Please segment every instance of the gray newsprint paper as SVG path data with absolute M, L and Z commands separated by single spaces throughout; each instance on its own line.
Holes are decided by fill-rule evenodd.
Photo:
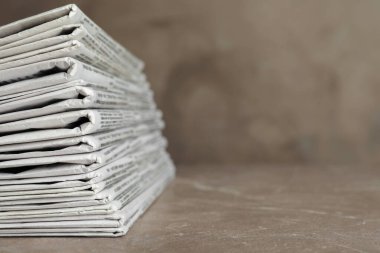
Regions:
M 64 155 L 93 152 L 118 143 L 123 140 L 135 138 L 137 141 L 139 136 L 155 131 L 160 131 L 163 127 L 163 123 L 161 119 L 151 121 L 143 122 L 139 124 L 131 126 L 82 136 L 76 137 L 57 139 L 24 143 L 9 144 L 0 146 L 0 161 L 39 157 L 47 157 L 51 156 Z
M 65 138 L 85 135 L 97 132 L 136 125 L 146 121 L 151 121 L 161 117 L 161 112 L 156 110 L 119 110 L 97 109 L 87 109 L 89 110 L 70 111 L 22 120 L 0 124 L 0 134 L 4 134 L 0 138 L 0 145 L 48 140 L 53 139 Z
M 156 106 L 152 89 L 143 71 L 144 63 L 114 40 L 83 13 L 76 5 L 71 4 L 0 27 L 0 236 L 79 236 L 114 237 L 126 234 L 133 224 L 161 193 L 175 175 L 175 166 L 166 150 L 168 142 L 161 132 L 164 127 L 161 111 Z
M 90 19 L 75 5 L 68 5 L 38 15 L 23 19 L 2 27 L 0 27 L 0 46 L 8 45 L 8 48 L 15 47 L 10 43 L 18 43 L 16 46 L 19 45 L 21 40 L 29 38 L 26 42 L 21 42 L 23 44 L 41 40 L 41 38 L 50 38 L 63 33 L 57 32 L 51 32 L 52 29 L 64 27 L 73 24 L 78 24 L 83 26 L 102 47 L 113 52 L 113 55 L 123 61 L 130 63 L 131 66 L 139 70 L 143 68 L 143 62 L 134 56 L 122 46 L 111 38 L 106 32 L 99 27 Z

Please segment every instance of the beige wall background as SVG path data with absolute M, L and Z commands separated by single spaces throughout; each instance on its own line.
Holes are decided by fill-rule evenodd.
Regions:
M 110 34 L 146 62 L 146 70 L 153 87 L 159 107 L 163 110 L 167 126 L 165 133 L 170 143 L 169 149 L 177 163 L 249 163 L 253 162 L 314 163 L 379 163 L 380 156 L 380 1 L 330 0 L 250 0 L 164 0 L 116 1 L 84 0 L 75 1 L 90 17 Z M 71 1 L 1 0 L 0 5 L 0 25 L 62 5 Z

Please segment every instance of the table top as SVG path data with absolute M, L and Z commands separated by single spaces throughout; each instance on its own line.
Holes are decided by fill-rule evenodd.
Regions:
M 374 168 L 323 166 L 275 166 L 263 165 L 241 166 L 227 166 L 180 166 L 176 178 L 164 193 L 138 221 L 126 236 L 118 238 L 6 238 L 0 239 L 0 253 L 18 252 L 39 253 L 50 252 L 75 253 L 120 252 L 293 252 L 380 252 L 380 170 Z

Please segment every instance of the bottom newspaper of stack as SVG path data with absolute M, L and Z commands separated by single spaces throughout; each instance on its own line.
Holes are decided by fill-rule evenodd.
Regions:
M 0 230 L 0 236 L 117 236 L 124 235 L 134 222 L 155 199 L 174 176 L 175 171 L 173 163 L 165 150 L 166 141 L 159 132 L 163 126 L 161 119 L 156 119 L 127 127 L 83 136 L 26 143 L 19 143 L 0 146 Z

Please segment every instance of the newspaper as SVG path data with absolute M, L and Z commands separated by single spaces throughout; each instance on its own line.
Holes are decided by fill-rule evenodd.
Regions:
M 151 189 L 142 195 L 136 198 L 134 202 L 129 206 L 125 206 L 125 214 L 123 215 L 123 219 L 120 219 L 118 227 L 114 228 L 104 228 L 92 227 L 78 228 L 74 227 L 66 228 L 51 228 L 56 226 L 55 222 L 46 224 L 44 229 L 39 228 L 21 229 L 1 229 L 2 233 L 2 236 L 93 236 L 103 237 L 106 236 L 113 237 L 125 235 L 136 220 L 149 206 L 162 191 L 170 179 L 169 177 L 167 180 L 162 179 L 153 185 Z M 94 224 L 98 224 L 94 222 L 100 219 L 97 215 L 95 220 L 90 220 L 88 225 Z M 73 222 L 68 223 L 73 225 Z M 125 220 L 123 223 L 120 221 Z M 49 229 L 45 228 L 49 226 Z
M 87 215 L 87 212 L 91 213 L 91 209 L 95 211 L 92 215 L 96 214 L 96 208 L 92 207 L 86 211 L 85 208 L 81 209 L 84 213 L 80 212 L 79 210 L 75 211 L 75 207 L 71 210 L 66 209 L 41 209 L 41 212 L 35 212 L 29 215 L 27 214 L 22 215 L 23 218 L 28 217 L 31 219 L 29 223 L 5 223 L 1 224 L 2 229 L 0 233 L 7 235 L 43 235 L 52 232 L 56 235 L 78 235 L 78 233 L 84 236 L 119 236 L 125 234 L 138 216 L 140 216 L 149 206 L 173 176 L 173 171 L 171 168 L 166 174 L 162 174 L 158 177 L 152 177 L 150 181 L 146 182 L 135 195 L 130 197 L 126 202 L 121 202 L 122 197 L 116 198 L 113 202 L 115 209 L 108 212 L 98 212 L 97 219 L 87 221 L 83 219 L 73 219 L 70 215 Z M 56 211 L 56 217 L 60 220 L 41 222 L 34 222 L 33 218 L 39 221 L 38 215 L 42 215 L 47 218 Z M 19 214 L 13 212 L 7 218 L 17 219 Z M 149 188 L 143 192 L 144 187 Z M 111 222 L 114 218 L 116 222 Z M 64 215 L 71 213 L 69 216 Z M 117 214 L 112 216 L 109 214 Z M 59 218 L 62 216 L 67 218 Z M 149 186 L 151 182 L 154 182 Z M 105 207 L 111 204 L 103 206 Z
M 76 6 L 71 4 L 0 27 L 0 236 L 95 236 L 114 237 L 124 235 L 136 220 L 160 194 L 175 174 L 174 164 L 166 151 L 167 141 L 161 132 L 164 126 L 161 112 L 155 104 L 152 90 L 143 71 L 144 63 L 115 41 L 92 21 Z
M 147 96 L 141 97 L 130 94 L 127 95 L 109 91 L 100 90 L 92 87 L 76 86 L 72 87 L 29 97 L 20 99 L 6 103 L 2 103 L 0 107 L 0 123 L 15 121 L 22 119 L 30 118 L 78 109 L 93 108 L 102 108 L 111 109 L 109 108 L 121 109 L 126 108 L 140 110 L 154 109 L 155 107 L 151 96 Z
M 0 138 L 0 145 L 30 142 L 72 137 L 85 135 L 97 132 L 136 125 L 142 122 L 161 118 L 161 111 L 142 110 L 142 111 L 95 109 L 90 110 L 83 110 L 66 112 L 12 122 L 0 124 L 0 134 L 4 134 Z
M 76 40 L 65 42 L 60 44 L 36 50 L 21 54 L 0 59 L 0 70 L 8 69 L 25 65 L 36 62 L 59 58 L 61 57 L 68 56 L 80 60 L 85 63 L 92 64 L 92 65 L 110 73 L 120 77 L 133 78 L 139 78 L 140 74 L 132 69 L 123 68 L 118 65 L 116 65 L 112 62 L 105 56 L 99 54 L 95 51 L 90 50 L 90 48 L 81 42 Z
M 15 144 L 4 145 L 0 146 L 0 160 L 8 160 L 38 157 L 44 157 L 93 152 L 115 144 L 125 139 L 136 137 L 155 131 L 162 130 L 164 123 L 159 119 L 149 122 L 144 122 L 140 124 L 123 128 L 77 137 L 41 141 Z
M 54 182 L 58 178 L 55 176 L 61 176 L 68 175 L 65 179 L 67 180 L 75 178 L 86 179 L 101 175 L 97 172 L 91 173 L 98 168 L 110 162 L 120 158 L 125 159 L 121 162 L 128 163 L 136 159 L 145 154 L 166 146 L 166 140 L 161 137 L 150 135 L 145 138 L 135 139 L 121 143 L 123 144 L 114 145 L 96 152 L 81 154 L 34 158 L 21 159 L 4 161 L 0 164 L 1 169 L 18 168 L 29 166 L 38 166 L 25 171 L 23 170 L 18 173 L 0 173 L 0 185 L 9 184 L 13 184 L 25 181 L 33 183 L 50 182 Z M 150 145 L 141 150 L 140 147 L 143 145 Z M 131 151 L 136 152 L 132 155 L 128 155 Z M 39 166 L 42 165 L 48 165 L 52 163 L 52 166 Z M 64 166 L 73 164 L 76 166 Z M 53 166 L 53 164 L 58 164 L 58 166 Z M 22 180 L 19 178 L 27 178 Z M 82 173 L 89 173 L 87 174 L 80 174 Z M 7 179 L 3 181 L 1 179 Z
M 115 170 L 113 174 L 102 181 L 95 183 L 96 187 L 94 188 L 82 187 L 82 189 L 76 189 L 74 192 L 71 188 L 67 189 L 63 189 L 60 191 L 39 191 L 37 194 L 37 191 L 22 191 L 22 194 L 18 194 L 17 192 L 12 192 L 12 194 L 4 194 L 0 195 L 1 201 L 8 200 L 13 200 L 43 198 L 63 197 L 84 196 L 91 196 L 102 191 L 106 187 L 112 186 L 120 182 L 124 182 L 123 180 L 128 177 L 132 177 L 136 178 L 136 173 L 138 176 L 138 172 L 136 168 L 143 166 L 145 170 L 148 166 L 152 166 L 161 158 L 156 156 L 161 152 L 156 152 L 155 154 L 156 157 L 154 161 L 151 157 L 145 156 L 144 155 L 144 159 L 133 161 L 120 167 L 124 170 L 122 174 Z M 108 166 L 108 169 L 112 169 L 112 167 Z M 114 163 L 114 165 L 119 163 Z
M 129 61 L 119 57 L 119 55 L 115 54 L 111 48 L 94 38 L 83 25 L 74 24 L 63 26 L 23 39 L 17 41 L 0 47 L 0 58 L 4 58 L 14 56 L 32 51 L 49 47 L 70 41 L 79 41 L 92 50 L 101 55 L 131 71 L 136 73 L 136 70 L 131 65 Z
M 130 92 L 146 92 L 149 85 L 145 80 L 145 77 L 137 77 L 133 76 L 129 79 L 121 79 L 97 68 L 69 57 L 49 60 L 33 63 L 22 66 L 1 71 L 0 80 L 0 100 L 4 100 L 25 95 L 31 92 L 41 94 L 39 90 L 45 88 L 42 92 L 52 91 L 66 87 L 70 87 L 74 84 L 69 81 L 79 81 L 75 85 L 81 85 L 94 86 L 106 90 L 118 90 L 123 93 Z M 82 84 L 77 84 L 82 82 Z
M 61 216 L 72 216 L 77 210 L 81 210 L 85 213 L 79 213 L 76 215 L 85 215 L 86 212 L 92 212 L 92 214 L 102 214 L 106 213 L 108 214 L 113 213 L 117 210 L 121 209 L 127 205 L 132 198 L 151 184 L 152 181 L 156 181 L 158 176 L 173 176 L 173 169 L 168 160 L 153 168 L 154 173 L 150 173 L 149 176 L 137 183 L 137 180 L 133 181 L 126 177 L 124 178 L 125 182 L 129 180 L 129 184 L 120 184 L 119 188 L 106 187 L 99 192 L 98 197 L 108 195 L 113 199 L 105 200 L 107 203 L 98 202 L 97 205 L 89 205 L 84 208 L 84 203 L 78 202 L 63 202 L 61 206 L 57 207 L 60 203 L 58 201 L 54 202 L 50 205 L 37 205 L 36 208 L 27 208 L 30 210 L 18 210 L 18 205 L 8 205 L 7 202 L 1 202 L 0 210 L 1 208 L 0 218 L 3 219 L 8 216 L 17 216 L 22 215 L 23 218 L 35 218 L 39 215 L 46 215 L 47 218 L 49 214 L 57 213 Z M 141 171 L 145 167 L 140 167 L 137 171 Z M 140 178 L 144 177 L 144 173 L 140 173 Z M 146 166 L 144 171 L 147 171 Z M 160 172 L 165 171 L 165 174 Z M 111 190 L 110 189 L 116 190 L 116 192 Z
M 128 171 L 129 173 L 121 179 L 106 186 L 102 191 L 95 193 L 80 192 L 70 193 L 63 194 L 63 193 L 22 196 L 19 195 L 13 196 L 0 197 L 0 207 L 7 206 L 27 205 L 32 204 L 43 204 L 63 202 L 70 202 L 90 200 L 97 200 L 98 203 L 103 204 L 107 203 L 114 199 L 120 192 L 138 183 L 139 179 L 146 174 L 143 170 L 149 171 L 149 166 L 144 166 L 144 168 L 138 171 L 138 166 L 131 166 Z
M 62 7 L 9 24 L 0 28 L 0 46 L 7 45 L 42 33 L 61 26 L 72 24 L 82 24 L 96 39 L 98 41 L 112 50 L 114 54 L 119 56 L 130 62 L 132 66 L 139 70 L 143 69 L 143 63 L 108 35 L 90 19 L 74 4 L 71 4 L 66 6 Z
M 49 193 L 33 194 L 27 195 L 30 197 L 23 197 L 23 195 L 18 194 L 6 196 L 2 196 L 2 200 L 7 200 L 7 202 L 0 202 L 0 212 L 25 210 L 25 204 L 29 204 L 28 210 L 34 213 L 36 212 L 31 210 L 48 209 L 67 208 L 92 206 L 106 203 L 95 199 L 85 198 L 80 201 L 77 199 L 71 200 L 76 202 L 68 202 L 68 199 L 59 203 L 59 197 L 90 196 L 104 191 L 107 187 L 115 185 L 118 181 L 124 183 L 119 185 L 128 188 L 132 188 L 139 189 L 139 186 L 144 182 L 143 180 L 137 181 L 138 177 L 144 177 L 143 173 L 141 173 L 143 170 L 150 171 L 147 161 L 140 160 L 133 163 L 123 163 L 123 158 L 107 166 L 105 166 L 97 171 L 98 175 L 90 175 L 87 172 L 85 176 L 75 178 L 88 182 L 86 183 L 89 185 L 98 187 L 90 191 L 83 191 L 79 192 L 65 191 Z M 167 156 L 163 155 L 161 159 L 150 160 L 150 167 L 160 168 L 161 172 L 164 167 L 170 167 Z M 121 201 L 134 192 L 129 190 L 124 192 L 127 194 L 118 196 L 119 197 L 125 196 Z M 56 178 L 56 182 L 58 180 L 76 180 L 73 178 Z M 134 183 L 131 185 L 126 183 L 126 182 Z M 86 179 L 86 177 L 90 177 L 90 179 Z M 2 213 L 8 215 L 10 213 Z M 8 201 L 13 199 L 13 202 Z M 29 183 L 24 181 L 23 181 L 23 183 Z M 116 197 L 116 195 L 110 197 Z M 46 198 L 41 200 L 45 196 Z M 43 205 L 37 205 L 43 203 Z

